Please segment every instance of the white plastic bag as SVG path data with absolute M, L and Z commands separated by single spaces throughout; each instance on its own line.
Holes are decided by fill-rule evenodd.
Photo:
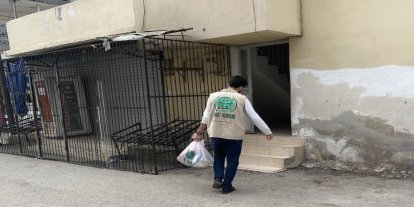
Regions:
M 198 167 L 200 168 L 207 167 L 213 163 L 213 159 L 212 155 L 208 152 L 204 145 L 204 141 L 196 142 L 198 141 L 194 141 L 184 149 L 177 158 L 178 161 L 183 164 L 190 167 Z

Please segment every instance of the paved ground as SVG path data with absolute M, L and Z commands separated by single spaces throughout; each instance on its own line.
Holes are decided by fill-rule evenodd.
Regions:
M 183 169 L 170 171 L 156 176 L 79 166 L 62 162 L 46 161 L 10 155 L 0 154 L 0 206 L 123 206 L 248 206 L 377 206 L 413 206 L 414 200 L 414 180 L 400 180 L 375 177 L 367 177 L 335 171 L 309 170 L 297 169 L 275 174 L 267 174 L 239 171 L 234 184 L 238 191 L 224 196 L 210 187 L 211 169 Z

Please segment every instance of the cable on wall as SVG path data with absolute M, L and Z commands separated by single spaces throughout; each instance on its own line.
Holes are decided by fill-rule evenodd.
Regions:
M 253 10 L 254 19 L 254 23 L 255 33 L 257 30 L 257 24 L 256 19 L 255 4 L 255 0 L 252 0 Z
M 145 4 L 145 0 L 142 0 L 143 6 L 143 11 L 142 24 L 141 31 L 139 32 L 143 32 L 145 24 L 145 17 L 146 13 Z

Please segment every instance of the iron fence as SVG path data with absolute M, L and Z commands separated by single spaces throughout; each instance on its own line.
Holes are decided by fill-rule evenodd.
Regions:
M 1 24 L 0 25 L 0 53 L 1 53 L 8 50 L 9 48 L 9 41 L 8 41 L 6 25 L 5 23 Z
M 290 69 L 289 62 L 289 46 L 288 42 L 283 44 L 278 44 L 265 46 L 261 46 L 257 48 L 257 55 L 260 56 L 264 56 L 268 58 L 268 64 L 274 66 L 276 66 L 279 72 L 279 74 L 284 74 L 288 76 L 289 78 L 290 74 L 289 69 Z
M 112 42 L 108 51 L 99 42 L 23 57 L 24 71 L 14 69 L 19 59 L 4 60 L 2 64 L 4 69 L 1 86 L 0 122 L 1 126 L 0 152 L 54 160 L 60 160 L 83 165 L 154 174 L 180 166 L 176 160 L 178 153 L 189 143 L 191 135 L 198 126 L 205 104 L 210 93 L 226 87 L 230 75 L 229 60 L 229 50 L 226 46 L 167 39 L 146 38 L 136 41 Z M 18 82 L 15 76 L 20 77 L 22 73 L 25 77 L 24 81 Z M 20 107 L 26 107 L 26 113 L 19 113 Z

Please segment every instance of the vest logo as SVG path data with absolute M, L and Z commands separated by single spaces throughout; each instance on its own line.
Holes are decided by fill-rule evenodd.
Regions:
M 231 97 L 224 96 L 222 97 L 218 97 L 214 102 L 214 107 L 216 108 L 216 112 L 227 113 L 232 112 L 236 109 L 237 105 L 237 103 L 235 99 Z

